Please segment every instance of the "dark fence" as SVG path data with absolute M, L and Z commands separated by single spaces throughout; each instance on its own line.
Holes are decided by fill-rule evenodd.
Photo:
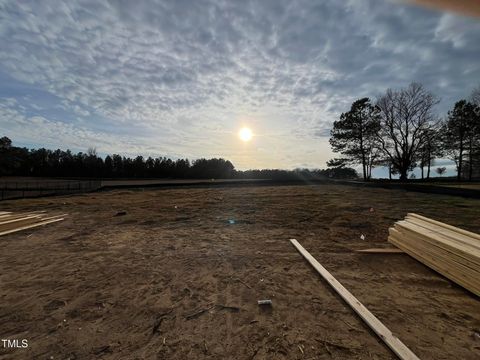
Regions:
M 0 200 L 24 198 L 78 193 L 93 191 L 99 189 L 101 186 L 101 180 L 60 180 L 16 181 L 7 180 L 9 181 L 0 181 Z

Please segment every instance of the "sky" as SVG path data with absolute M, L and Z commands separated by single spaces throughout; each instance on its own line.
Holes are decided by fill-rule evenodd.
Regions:
M 163 156 L 178 158 L 222 157 L 231 160 L 237 169 L 264 168 L 324 168 L 327 160 L 333 157 L 328 141 L 331 125 L 357 98 L 368 97 L 374 99 L 389 88 L 403 88 L 413 81 L 420 82 L 442 100 L 435 111 L 443 117 L 457 100 L 468 97 L 471 91 L 480 84 L 480 19 L 418 7 L 406 3 L 381 0 L 319 1 L 232 1 L 177 0 L 167 1 L 0 1 L 0 136 L 8 136 L 16 146 L 59 148 L 82 152 L 94 146 L 101 155 L 115 153 L 131 156 Z M 254 136 L 250 142 L 241 142 L 237 132 L 244 126 L 251 128 Z

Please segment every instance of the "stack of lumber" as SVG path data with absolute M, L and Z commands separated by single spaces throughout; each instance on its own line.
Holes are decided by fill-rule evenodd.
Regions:
M 480 297 L 480 235 L 410 212 L 403 221 L 396 222 L 393 228 L 389 228 L 389 241 L 416 259 Z
M 4 212 L 0 212 L 0 236 L 36 227 L 45 225 L 63 220 L 66 214 L 57 215 L 53 216 L 49 216 L 43 211 L 34 211 L 36 212 L 20 213 Z

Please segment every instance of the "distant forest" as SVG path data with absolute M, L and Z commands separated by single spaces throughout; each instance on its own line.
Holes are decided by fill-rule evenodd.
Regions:
M 333 178 L 352 179 L 358 176 L 354 169 L 343 166 L 320 170 L 297 169 L 292 171 L 273 169 L 238 171 L 230 161 L 220 158 L 194 160 L 182 159 L 173 160 L 165 157 L 147 158 L 140 156 L 132 158 L 114 154 L 103 158 L 97 155 L 96 150 L 92 148 L 85 152 L 73 153 L 69 150 L 30 149 L 13 146 L 11 140 L 7 137 L 1 137 L 0 142 L 0 176 L 27 176 L 73 178 L 174 178 L 197 179 L 270 179 L 277 180 L 316 179 Z

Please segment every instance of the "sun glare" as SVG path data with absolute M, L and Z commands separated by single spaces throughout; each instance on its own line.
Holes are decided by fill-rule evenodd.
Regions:
M 247 142 L 251 140 L 253 136 L 251 129 L 244 127 L 239 132 L 239 136 L 242 141 Z

